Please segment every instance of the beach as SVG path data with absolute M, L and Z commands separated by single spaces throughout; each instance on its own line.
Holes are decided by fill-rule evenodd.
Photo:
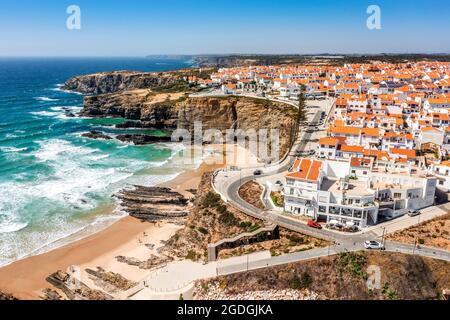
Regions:
M 89 286 L 95 288 L 95 284 L 85 272 L 86 268 L 94 269 L 98 267 L 120 274 L 129 280 L 136 281 L 142 280 L 149 272 L 127 264 L 118 262 L 116 257 L 120 255 L 146 261 L 152 254 L 157 254 L 156 250 L 163 245 L 162 241 L 168 240 L 175 232 L 183 227 L 181 222 L 176 223 L 163 221 L 157 222 L 142 222 L 134 217 L 125 216 L 105 229 L 84 238 L 45 253 L 29 257 L 15 262 L 0 269 L 0 290 L 11 294 L 20 299 L 39 299 L 43 289 L 53 287 L 46 281 L 46 277 L 59 270 L 66 271 L 72 266 L 77 266 L 81 270 L 81 280 Z M 242 155 L 247 155 L 247 151 L 236 146 L 224 152 L 224 160 L 217 158 L 224 149 L 222 145 L 213 145 L 208 148 L 216 152 L 205 158 L 198 168 L 185 171 L 170 181 L 158 185 L 171 188 L 189 198 L 194 196 L 188 191 L 197 188 L 203 174 L 223 167 L 227 165 L 242 164 Z
M 71 266 L 79 266 L 81 270 L 88 268 L 94 269 L 100 266 L 106 270 L 119 273 L 130 280 L 137 281 L 144 277 L 148 270 L 142 270 L 119 262 L 114 258 L 119 255 L 131 256 L 137 258 L 149 257 L 161 244 L 161 240 L 167 240 L 182 226 L 168 222 L 158 222 L 154 223 L 146 222 L 128 216 L 119 220 L 105 229 L 87 237 L 51 251 L 17 261 L 0 269 L 0 290 L 10 293 L 20 299 L 38 299 L 42 294 L 42 289 L 52 287 L 46 280 L 49 275 L 59 270 L 65 271 Z M 162 186 L 169 187 L 183 194 L 187 194 L 189 189 L 196 189 L 203 173 L 216 169 L 222 165 L 210 165 L 203 163 L 195 170 L 188 170 L 181 174 L 171 181 L 162 184 Z M 150 251 L 145 244 L 155 244 L 154 248 Z M 89 285 L 89 279 L 85 282 Z

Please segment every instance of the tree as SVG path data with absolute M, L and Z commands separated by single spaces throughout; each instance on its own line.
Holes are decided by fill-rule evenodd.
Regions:
M 298 122 L 302 122 L 306 121 L 306 99 L 304 94 L 305 88 L 304 84 L 303 86 L 302 84 L 301 90 L 299 96 L 299 102 L 298 107 L 297 120 Z

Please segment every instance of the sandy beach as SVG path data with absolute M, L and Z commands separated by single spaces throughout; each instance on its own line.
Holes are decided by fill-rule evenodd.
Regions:
M 128 279 L 136 281 L 144 277 L 147 270 L 138 271 L 139 269 L 116 261 L 115 257 L 119 255 L 131 256 L 137 258 L 149 257 L 153 250 L 157 249 L 161 241 L 169 239 L 181 226 L 166 222 L 150 223 L 141 221 L 131 217 L 124 217 L 105 229 L 87 237 L 51 251 L 17 261 L 0 269 L 0 290 L 10 293 L 20 299 L 38 299 L 42 293 L 42 289 L 52 287 L 45 278 L 57 270 L 66 270 L 71 266 L 78 266 L 83 270 L 88 267 L 94 269 L 99 266 L 107 270 L 119 273 Z M 221 165 L 209 165 L 204 163 L 196 170 L 188 170 L 178 176 L 174 179 L 163 184 L 163 186 L 170 187 L 183 194 L 188 194 L 187 190 L 197 188 L 203 173 L 216 169 Z M 154 249 L 150 250 L 145 244 L 155 244 Z
M 76 266 L 83 270 L 88 268 L 94 269 L 101 267 L 106 270 L 119 273 L 129 280 L 138 281 L 144 278 L 149 271 L 130 266 L 124 263 L 118 263 L 115 257 L 119 255 L 136 258 L 141 260 L 148 259 L 158 248 L 162 246 L 161 242 L 169 239 L 183 225 L 167 222 L 160 222 L 154 223 L 146 222 L 130 217 L 124 217 L 105 229 L 87 237 L 51 251 L 17 261 L 7 266 L 0 268 L 0 290 L 12 294 L 20 299 L 38 299 L 42 294 L 42 290 L 52 286 L 45 280 L 49 275 L 58 270 L 66 271 L 70 266 Z M 169 187 L 187 197 L 194 197 L 188 190 L 197 188 L 203 173 L 215 170 L 226 165 L 221 161 L 214 162 L 210 156 L 202 162 L 198 169 L 185 171 L 174 179 L 159 186 Z M 237 160 L 245 158 L 241 156 L 247 152 L 241 150 L 238 157 L 235 153 L 236 148 L 230 152 L 226 152 L 225 162 L 229 165 L 237 165 Z M 95 288 L 94 284 L 84 271 L 82 271 L 81 278 L 88 285 Z M 218 145 L 209 147 L 216 150 L 216 156 L 224 146 Z

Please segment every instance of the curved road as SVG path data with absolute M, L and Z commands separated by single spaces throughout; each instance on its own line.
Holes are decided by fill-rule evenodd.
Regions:
M 248 215 L 266 222 L 276 224 L 287 229 L 315 237 L 333 242 L 344 250 L 354 251 L 355 248 L 364 249 L 363 242 L 367 240 L 372 240 L 377 237 L 374 233 L 370 232 L 354 234 L 348 233 L 341 233 L 334 231 L 321 229 L 321 230 L 311 228 L 302 222 L 288 216 L 282 215 L 275 211 L 258 209 L 241 198 L 238 191 L 243 184 L 257 178 L 266 177 L 285 172 L 292 166 L 298 152 L 305 151 L 309 139 L 311 139 L 313 132 L 303 131 L 299 131 L 297 139 L 287 157 L 279 163 L 268 166 L 262 166 L 258 167 L 263 171 L 262 175 L 254 176 L 254 171 L 257 167 L 243 169 L 232 171 L 219 170 L 214 174 L 213 183 L 214 188 L 222 197 L 224 201 Z M 450 252 L 448 251 L 423 247 L 419 249 L 410 244 L 387 241 L 385 242 L 386 251 L 420 255 L 450 261 Z M 318 110 L 308 122 L 313 123 L 319 122 L 322 110 Z

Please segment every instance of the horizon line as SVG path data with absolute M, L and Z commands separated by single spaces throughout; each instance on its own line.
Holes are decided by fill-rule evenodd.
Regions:
M 194 56 L 234 56 L 238 55 L 245 56 L 281 56 L 285 55 L 294 56 L 375 56 L 398 55 L 443 55 L 441 56 L 450 55 L 450 52 L 377 52 L 379 53 L 371 52 L 361 53 L 357 52 L 349 53 L 317 52 L 319 53 L 154 53 L 143 55 L 0 55 L 0 58 L 145 58 L 155 56 L 187 56 L 185 57 Z

